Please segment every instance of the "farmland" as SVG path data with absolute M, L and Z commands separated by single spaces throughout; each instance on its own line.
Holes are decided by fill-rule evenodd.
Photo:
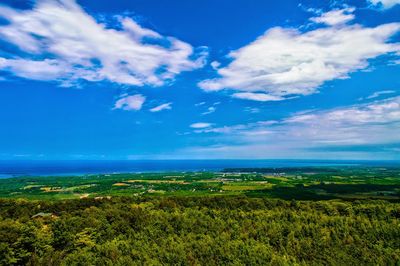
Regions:
M 19 177 L 4 179 L 0 179 L 0 198 L 52 199 L 69 199 L 120 196 L 146 196 L 151 195 L 174 196 L 215 196 L 242 195 L 254 197 L 278 198 L 288 200 L 294 199 L 301 200 L 313 200 L 336 199 L 350 200 L 363 199 L 383 199 L 391 201 L 398 201 L 400 192 L 400 168 L 379 168 L 331 167 L 327 168 L 272 168 L 250 169 L 226 169 L 220 172 L 182 172 L 160 173 L 136 173 L 49 177 Z

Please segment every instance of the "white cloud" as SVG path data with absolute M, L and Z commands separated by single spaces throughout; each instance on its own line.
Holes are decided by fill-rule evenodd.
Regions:
M 214 61 L 210 63 L 211 67 L 215 70 L 220 66 L 220 63 L 218 61 Z
M 400 0 L 369 0 L 370 3 L 376 6 L 376 5 L 380 5 L 384 8 L 387 9 L 392 7 L 398 4 L 400 4 Z
M 380 145 L 392 143 L 400 142 L 400 111 L 400 96 L 379 101 L 326 111 L 312 112 L 291 117 L 284 121 L 284 128 L 289 130 L 294 138 L 301 139 L 306 143 L 310 143 L 310 145 L 350 145 L 367 145 L 376 144 Z
M 347 8 L 343 9 L 337 9 L 324 13 L 317 17 L 313 17 L 309 19 L 316 23 L 320 23 L 333 26 L 334 25 L 341 25 L 353 20 L 356 17 L 352 13 L 354 10 L 354 8 Z
M 240 124 L 227 126 L 217 127 L 213 127 L 213 124 L 205 128 L 198 129 L 193 131 L 195 133 L 213 133 L 234 134 L 244 135 L 248 134 L 251 135 L 255 135 L 257 134 L 252 134 L 252 130 L 254 129 L 258 131 L 259 130 L 266 132 L 264 131 L 266 130 L 262 127 L 269 126 L 279 123 L 276 121 L 272 120 L 269 120 L 265 121 L 261 121 L 245 124 Z
M 67 76 L 70 70 L 68 65 L 63 62 L 56 60 L 49 59 L 45 59 L 40 61 L 36 61 L 21 59 L 10 59 L 0 58 L 0 69 L 7 69 L 14 73 L 18 73 L 18 76 L 29 79 L 40 80 L 53 80 L 58 78 L 61 76 Z
M 171 107 L 172 103 L 170 102 L 168 103 L 162 104 L 158 106 L 154 107 L 150 109 L 150 112 L 159 112 L 163 110 L 168 110 L 172 109 L 172 105 Z
M 114 29 L 98 22 L 84 11 L 74 0 L 60 0 L 56 1 L 38 0 L 34 8 L 27 10 L 20 10 L 0 5 L 0 18 L 8 21 L 0 26 L 0 39 L 14 45 L 24 52 L 17 56 L 0 58 L 0 69 L 10 72 L 19 77 L 38 80 L 56 80 L 66 84 L 73 84 L 80 80 L 95 81 L 108 81 L 120 84 L 140 86 L 146 85 L 159 86 L 172 79 L 181 72 L 195 69 L 203 66 L 205 58 L 205 51 L 196 53 L 192 46 L 173 37 L 165 37 L 156 32 L 142 27 L 130 18 L 120 16 L 115 18 Z
M 264 121 L 218 127 L 210 126 L 206 128 L 193 130 L 196 134 L 209 134 L 208 139 L 212 145 L 194 148 L 199 152 L 206 150 L 210 151 L 214 150 L 216 156 L 230 158 L 233 154 L 238 154 L 242 157 L 278 158 L 307 157 L 315 158 L 320 155 L 329 157 L 330 151 L 336 151 L 345 150 L 346 155 L 358 157 L 366 155 L 360 154 L 353 155 L 352 147 L 365 147 L 368 154 L 368 147 L 372 145 L 383 150 L 387 146 L 400 144 L 400 96 L 382 100 L 322 111 L 311 110 L 293 115 L 279 121 Z M 393 157 L 394 153 L 387 150 L 387 156 Z M 318 149 L 323 153 L 317 154 Z
M 334 21 L 330 12 L 323 14 L 318 18 L 312 18 L 321 22 L 335 25 L 321 27 L 304 32 L 293 28 L 274 27 L 268 30 L 251 43 L 237 50 L 229 52 L 229 57 L 233 60 L 226 66 L 218 68 L 217 72 L 220 77 L 205 80 L 199 83 L 199 87 L 206 91 L 217 91 L 226 89 L 235 91 L 234 97 L 249 98 L 256 100 L 265 100 L 272 96 L 276 99 L 292 97 L 294 95 L 308 95 L 318 92 L 318 88 L 327 81 L 347 78 L 350 73 L 368 68 L 368 60 L 386 54 L 400 52 L 400 43 L 389 43 L 391 36 L 400 31 L 400 23 L 392 23 L 380 25 L 376 27 L 367 27 L 357 24 L 350 25 L 342 23 L 351 19 L 350 9 L 345 9 L 347 12 L 338 10 L 330 11 L 345 15 Z M 261 93 L 255 96 L 254 93 Z
M 396 122 L 400 122 L 400 97 L 395 97 L 380 101 L 376 101 L 368 104 L 355 105 L 351 107 L 343 108 L 338 108 L 333 110 L 321 112 L 309 112 L 305 114 L 296 115 L 285 120 L 286 123 L 299 123 L 311 125 L 322 124 L 333 126 L 341 125 L 346 126 L 350 125 L 355 126 L 362 125 L 383 124 Z
M 241 124 L 237 125 L 228 126 L 218 127 L 211 127 L 212 125 L 202 128 L 197 128 L 197 130 L 192 131 L 195 133 L 215 133 L 226 134 L 230 134 L 243 130 L 247 129 L 249 125 L 244 125 Z
M 216 111 L 216 107 L 210 106 L 212 107 L 208 107 L 207 109 L 208 110 L 200 114 L 205 115 L 207 115 L 215 112 Z
M 190 125 L 191 128 L 198 129 L 207 128 L 212 126 L 214 124 L 202 122 L 196 122 L 198 123 L 194 123 Z
M 383 91 L 379 91 L 375 92 L 372 94 L 366 97 L 366 99 L 372 99 L 382 96 L 380 95 L 392 94 L 396 92 L 397 91 L 391 90 L 385 90 Z
M 244 110 L 246 112 L 253 113 L 251 114 L 260 113 L 261 110 L 259 108 L 251 107 L 245 107 Z
M 203 105 L 207 102 L 198 102 L 200 103 L 196 103 L 195 106 L 198 107 Z
M 286 99 L 284 97 L 271 95 L 264 93 L 258 93 L 246 92 L 242 92 L 240 93 L 234 93 L 232 96 L 232 97 L 240 99 L 244 99 L 256 101 L 263 101 L 261 102 L 270 101 L 281 101 Z
M 115 106 L 114 104 L 114 109 L 130 110 L 134 110 L 136 111 L 141 109 L 143 104 L 144 103 L 146 98 L 143 96 L 139 94 L 135 94 L 137 95 L 130 95 L 132 96 L 126 95 L 116 101 Z

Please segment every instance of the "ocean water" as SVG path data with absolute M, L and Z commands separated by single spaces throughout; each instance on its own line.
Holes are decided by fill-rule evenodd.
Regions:
M 74 175 L 97 174 L 122 173 L 157 172 L 172 171 L 220 171 L 226 168 L 245 168 L 290 167 L 323 166 L 400 166 L 400 161 L 344 161 L 310 160 L 136 160 L 114 161 L 90 161 L 86 160 L 76 161 L 72 160 L 60 161 L 24 161 L 20 160 L 12 161 L 0 161 L 0 178 L 6 178 L 18 176 L 51 176 Z

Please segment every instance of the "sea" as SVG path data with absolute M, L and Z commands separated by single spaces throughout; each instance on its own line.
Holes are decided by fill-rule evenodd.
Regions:
M 227 168 L 269 168 L 292 167 L 311 167 L 356 166 L 387 167 L 400 167 L 400 161 L 368 161 L 346 160 L 335 161 L 331 160 L 117 160 L 98 160 L 94 161 L 88 160 L 33 160 L 29 161 L 21 160 L 8 161 L 4 160 L 0 160 L 0 178 L 5 178 L 27 176 L 70 176 L 96 174 L 129 173 L 169 172 L 183 172 L 198 171 L 217 172 Z

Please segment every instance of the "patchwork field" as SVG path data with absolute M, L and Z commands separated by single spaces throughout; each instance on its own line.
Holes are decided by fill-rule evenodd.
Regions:
M 126 196 L 160 195 L 169 196 L 199 196 L 242 195 L 253 197 L 263 197 L 287 199 L 312 200 L 337 199 L 351 200 L 360 199 L 384 199 L 392 201 L 399 201 L 400 189 L 400 168 L 331 167 L 327 168 L 274 168 L 252 169 L 227 169 L 221 172 L 198 172 L 114 174 L 54 177 L 19 177 L 4 179 L 0 179 L 0 198 L 55 199 L 90 198 L 121 195 Z

